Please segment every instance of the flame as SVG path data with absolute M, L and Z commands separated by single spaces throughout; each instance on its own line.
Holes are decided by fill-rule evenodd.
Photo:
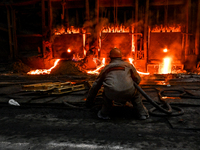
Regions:
M 99 74 L 99 72 L 98 71 L 105 66 L 105 58 L 103 58 L 101 65 L 96 69 L 92 71 L 87 71 L 88 74 Z
M 174 26 L 176 25 L 170 26 L 166 26 L 168 27 L 164 26 L 163 28 L 163 25 L 159 26 L 158 25 L 152 29 L 151 28 L 151 32 L 181 32 L 181 25 L 178 25 Z
M 164 58 L 163 62 L 164 64 L 162 69 L 160 70 L 162 70 L 162 74 L 163 74 L 171 73 L 171 59 L 169 58 Z
M 55 31 L 54 30 L 55 34 L 56 35 L 60 35 L 65 33 L 65 29 L 62 25 L 62 27 L 58 29 L 54 29 Z
M 134 67 L 133 60 L 132 58 L 128 58 L 131 65 L 132 64 Z M 147 73 L 141 72 L 137 70 L 138 73 L 141 74 L 145 75 L 149 75 L 149 73 Z
M 75 54 L 73 54 L 73 58 L 72 59 L 73 61 L 77 61 L 81 60 L 80 55 L 79 57 L 79 53 Z
M 166 48 L 162 51 L 166 53 L 167 52 L 168 52 L 167 48 Z
M 54 34 L 56 35 L 69 34 L 73 34 L 80 33 L 80 30 L 83 32 L 81 33 L 85 33 L 85 30 L 83 29 L 81 30 L 82 29 L 76 28 L 73 27 L 75 26 L 71 26 L 70 28 L 65 29 L 63 25 L 62 27 L 54 29 Z
M 102 33 L 129 33 L 130 31 L 129 27 L 126 27 L 122 25 L 118 26 L 120 25 L 116 26 L 114 26 L 108 27 L 108 26 L 103 28 Z
M 36 75 L 35 74 L 39 75 L 40 74 L 50 74 L 51 70 L 57 66 L 57 65 L 60 60 L 61 59 L 57 59 L 54 63 L 54 66 L 49 69 L 39 69 L 30 71 L 26 74 Z

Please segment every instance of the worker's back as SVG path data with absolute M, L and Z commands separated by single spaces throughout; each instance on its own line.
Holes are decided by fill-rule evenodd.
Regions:
M 134 88 L 133 82 L 134 82 L 131 76 L 131 70 L 133 71 L 132 67 L 129 63 L 125 62 L 120 59 L 116 58 L 118 59 L 113 59 L 105 68 L 105 70 L 109 70 L 108 73 L 106 73 L 103 83 L 105 94 L 109 99 L 111 99 L 119 101 L 127 100 L 127 98 L 130 98 L 130 95 L 133 95 L 135 91 L 135 86 Z

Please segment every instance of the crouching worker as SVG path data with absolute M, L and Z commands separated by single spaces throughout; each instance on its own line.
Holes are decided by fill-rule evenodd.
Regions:
M 86 102 L 86 107 L 90 108 L 94 105 L 94 101 L 97 94 L 102 85 L 104 86 L 103 97 L 104 101 L 103 105 L 101 109 L 98 113 L 98 117 L 102 119 L 109 119 L 109 115 L 111 111 L 113 104 L 113 102 L 120 103 L 123 105 L 125 105 L 127 101 L 132 103 L 133 106 L 136 110 L 138 114 L 138 119 L 142 119 L 144 120 L 148 118 L 149 117 L 148 112 L 144 105 L 143 104 L 141 99 L 141 95 L 138 90 L 134 87 L 134 82 L 138 84 L 140 83 L 141 79 L 134 66 L 122 60 L 122 56 L 121 51 L 117 48 L 113 48 L 110 52 L 110 56 L 109 56 L 111 60 L 109 64 L 102 70 L 100 74 L 96 80 L 93 84 L 88 94 Z

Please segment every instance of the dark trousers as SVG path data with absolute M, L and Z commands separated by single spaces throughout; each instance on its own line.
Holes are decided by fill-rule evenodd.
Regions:
M 139 116 L 143 115 L 147 116 L 148 114 L 149 116 L 148 111 L 145 106 L 144 106 L 142 102 L 141 93 L 136 89 L 133 95 L 129 97 L 131 98 L 128 100 L 127 101 L 131 102 L 133 106 L 136 110 Z M 103 94 L 103 104 L 101 110 L 102 115 L 106 115 L 105 116 L 109 115 L 112 109 L 114 100 L 111 100 L 106 97 L 104 93 Z M 126 102 L 126 100 L 124 104 L 121 105 L 125 105 Z

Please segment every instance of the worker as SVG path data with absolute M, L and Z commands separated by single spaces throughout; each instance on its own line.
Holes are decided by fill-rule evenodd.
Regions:
M 87 51 L 86 56 L 83 61 L 83 65 L 84 69 L 88 70 L 95 69 L 97 68 L 97 64 L 94 60 L 95 56 L 95 48 L 93 47 L 91 48 Z
M 99 90 L 102 86 L 102 84 L 104 88 L 103 93 L 103 104 L 101 109 L 97 114 L 99 118 L 104 119 L 110 119 L 110 115 L 112 107 L 114 102 L 124 105 L 127 103 L 125 102 L 130 102 L 136 110 L 138 118 L 139 119 L 144 120 L 148 118 L 149 116 L 148 111 L 142 102 L 141 95 L 138 90 L 134 87 L 134 82 L 138 84 L 140 83 L 141 79 L 134 66 L 122 60 L 122 54 L 119 48 L 113 48 L 110 52 L 109 56 L 111 60 L 109 64 L 103 69 L 90 89 L 86 100 L 86 107 L 90 108 L 94 105 L 95 99 L 96 96 Z

